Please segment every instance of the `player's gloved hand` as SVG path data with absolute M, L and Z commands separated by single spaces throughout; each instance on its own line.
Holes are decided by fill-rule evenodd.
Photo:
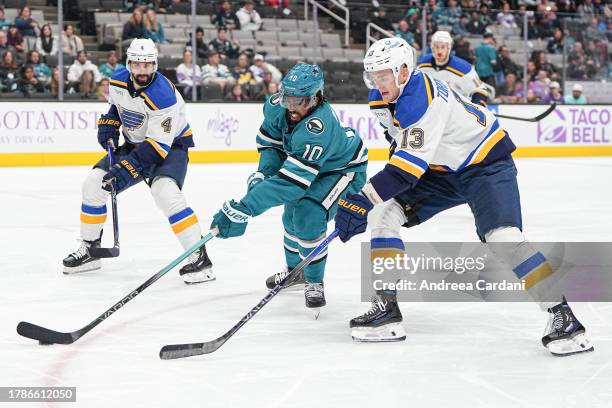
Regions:
M 217 237 L 222 238 L 228 238 L 240 236 L 244 234 L 249 220 L 251 216 L 250 210 L 240 202 L 231 200 L 224 203 L 221 209 L 213 218 L 210 229 L 217 228 L 218 232 Z
M 105 115 L 101 115 L 97 122 L 98 130 L 97 138 L 100 145 L 106 150 L 108 145 L 108 141 L 112 140 L 114 148 L 118 147 L 119 141 L 119 129 L 121 125 L 120 120 L 116 116 L 109 112 L 109 113 Z
M 253 173 L 248 177 L 247 182 L 247 191 L 249 191 L 266 178 L 264 174 L 258 171 Z
M 362 194 L 347 194 L 345 199 L 339 199 L 339 204 L 335 220 L 335 226 L 339 231 L 339 237 L 342 242 L 346 242 L 356 235 L 365 232 L 367 225 L 367 219 L 369 211 L 373 209 L 373 204 L 367 197 Z
M 478 104 L 484 107 L 487 107 L 487 96 L 481 93 L 477 92 L 473 94 L 471 100 L 472 103 Z
M 111 184 L 114 184 L 116 191 L 121 191 L 139 181 L 140 173 L 142 169 L 138 160 L 128 155 L 127 157 L 123 158 L 110 169 L 104 176 L 102 180 L 102 188 L 107 191 L 111 192 Z

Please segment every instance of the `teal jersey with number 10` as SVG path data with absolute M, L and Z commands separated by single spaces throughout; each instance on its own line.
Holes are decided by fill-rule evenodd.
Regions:
M 293 125 L 287 118 L 286 109 L 280 106 L 278 94 L 271 96 L 264 104 L 264 119 L 256 138 L 258 150 L 260 154 L 259 169 L 267 178 L 250 191 L 242 200 L 255 217 L 270 208 L 296 200 L 304 196 L 316 178 L 332 174 L 345 174 L 353 172 L 365 172 L 368 158 L 367 151 L 361 138 L 354 129 L 342 126 L 337 116 L 329 103 L 325 101 L 299 122 Z

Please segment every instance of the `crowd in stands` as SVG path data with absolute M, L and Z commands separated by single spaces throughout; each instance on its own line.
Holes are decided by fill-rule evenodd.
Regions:
M 612 79 L 612 7 L 604 0 L 408 0 L 398 16 L 398 8 L 385 10 L 376 0 L 372 0 L 366 20 L 354 19 L 352 28 L 359 34 L 368 21 L 404 39 L 421 52 L 428 52 L 431 33 L 441 29 L 448 30 L 454 37 L 453 51 L 458 56 L 472 63 L 482 80 L 496 89 L 496 102 L 509 103 L 522 102 L 526 97 L 529 102 L 538 103 L 583 101 L 584 97 L 577 88 L 564 98 L 560 93 L 562 80 Z M 245 0 L 239 5 L 226 0 L 220 0 L 216 5 L 210 21 L 217 27 L 216 38 L 205 38 L 205 30 L 199 26 L 195 32 L 195 48 L 190 40 L 185 44 L 182 63 L 176 67 L 176 83 L 185 96 L 189 96 L 194 88 L 200 97 L 205 90 L 214 90 L 230 101 L 262 100 L 277 91 L 282 72 L 266 60 L 265 53 L 257 53 L 249 46 L 242 47 L 235 32 L 266 30 L 257 7 L 273 7 L 290 16 L 289 0 Z M 4 10 L 0 7 L 0 92 L 24 95 L 43 94 L 57 95 L 61 86 L 58 82 L 57 57 L 59 50 L 58 35 L 62 40 L 62 51 L 67 68 L 64 87 L 65 93 L 103 100 L 108 93 L 108 80 L 123 58 L 119 53 L 109 50 L 106 62 L 98 66 L 90 58 L 81 39 L 72 25 L 68 24 L 58 33 L 52 32 L 52 26 L 34 20 L 29 6 L 24 6 L 14 19 L 6 19 Z M 174 13 L 181 1 L 177 0 L 135 1 L 124 9 L 132 11 L 129 20 L 124 24 L 121 36 L 123 51 L 133 38 L 148 38 L 159 44 L 169 43 L 159 13 Z M 545 46 L 531 50 L 527 68 L 527 89 L 523 84 L 522 42 L 519 49 L 513 49 L 496 34 L 501 30 L 521 39 L 526 25 L 529 40 L 541 42 Z M 565 54 L 566 70 L 564 75 L 561 65 L 551 63 L 549 56 Z M 426 6 L 428 12 L 423 26 L 423 10 Z M 28 38 L 35 39 L 30 47 L 25 46 Z M 351 9 L 351 0 L 340 0 Z M 423 44 L 423 30 L 428 33 Z M 332 10 L 335 4 L 327 3 Z M 198 64 L 193 64 L 194 54 Z

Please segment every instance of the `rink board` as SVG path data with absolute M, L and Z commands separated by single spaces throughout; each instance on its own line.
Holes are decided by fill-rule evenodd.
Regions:
M 96 119 L 109 108 L 106 103 L 11 102 L 0 102 L 0 166 L 83 165 L 94 163 L 103 154 L 96 140 Z M 612 130 L 610 105 L 560 106 L 544 120 L 534 123 L 503 119 L 499 120 L 518 147 L 514 157 L 559 157 L 612 155 Z M 191 163 L 232 163 L 257 161 L 255 137 L 263 118 L 262 104 L 198 104 L 187 104 L 187 116 L 193 130 L 196 146 L 190 153 Z M 343 124 L 355 128 L 369 148 L 371 160 L 386 160 L 388 146 L 381 129 L 366 104 L 335 104 L 334 108 Z M 545 110 L 547 106 L 537 105 L 491 105 L 491 109 L 501 114 L 532 118 Z

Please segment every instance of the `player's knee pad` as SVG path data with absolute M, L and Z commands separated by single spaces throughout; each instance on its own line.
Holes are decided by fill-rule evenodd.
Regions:
M 162 211 L 167 218 L 187 208 L 186 200 L 182 192 L 174 179 L 167 177 L 156 177 L 151 185 L 151 192 L 156 204 Z
M 372 238 L 400 238 L 400 229 L 407 221 L 407 217 L 401 204 L 394 200 L 390 200 L 376 207 L 369 213 L 368 220 Z
M 310 199 L 301 199 L 296 205 L 293 210 L 293 220 L 294 231 L 298 238 L 302 240 L 315 240 L 321 237 L 326 232 L 327 226 L 327 222 L 328 212 L 320 204 Z
M 83 203 L 91 206 L 98 207 L 105 205 L 108 197 L 108 192 L 102 189 L 102 179 L 106 172 L 104 169 L 94 168 L 88 175 L 84 181 L 82 187 L 82 199 Z
M 524 252 L 519 249 L 527 243 L 523 234 L 517 227 L 511 227 L 507 226 L 494 229 L 485 234 L 485 241 L 489 249 L 497 256 L 505 262 L 512 266 L 517 262 L 516 258 L 517 252 Z

